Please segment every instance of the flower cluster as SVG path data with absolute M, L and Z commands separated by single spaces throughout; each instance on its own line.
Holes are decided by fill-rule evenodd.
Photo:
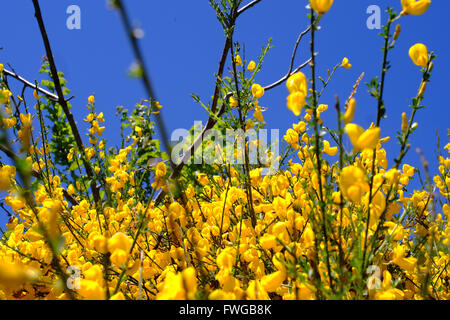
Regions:
M 298 72 L 287 78 L 287 106 L 297 117 L 305 110 L 304 118 L 289 128 L 284 136 L 288 148 L 279 170 L 271 175 L 263 173 L 264 165 L 215 165 L 212 172 L 190 172 L 195 178 L 172 179 L 172 170 L 164 160 L 141 169 L 129 165 L 138 153 L 144 127 L 137 124 L 132 126 L 132 141 L 124 141 L 122 148 L 106 150 L 102 113 L 94 113 L 95 97 L 89 97 L 87 115 L 89 147 L 81 149 L 74 145 L 67 155 L 72 174 L 63 175 L 53 162 L 43 133 L 41 144 L 34 138 L 33 119 L 30 113 L 14 117 L 10 100 L 12 94 L 6 87 L 0 90 L 2 130 L 13 135 L 15 128 L 26 159 L 12 156 L 12 163 L 0 165 L 0 189 L 5 195 L 4 202 L 11 210 L 10 219 L 0 241 L 0 299 L 270 299 L 450 299 L 449 271 L 450 215 L 450 143 L 445 146 L 447 153 L 439 156 L 439 173 L 432 179 L 438 191 L 427 187 L 407 193 L 411 180 L 416 177 L 417 169 L 401 161 L 408 148 L 406 139 L 415 129 L 414 117 L 402 116 L 400 142 L 402 152 L 393 165 L 388 163 L 385 146 L 390 137 L 382 138 L 380 126 L 373 124 L 366 130 L 353 122 L 357 107 L 353 96 L 347 101 L 345 113 L 338 110 L 339 130 L 328 129 L 320 117 L 329 107 L 310 98 L 318 93 L 308 89 L 308 79 L 304 73 Z M 254 83 L 247 84 L 240 93 L 229 97 L 230 112 L 248 103 L 257 121 L 264 122 L 258 101 L 265 93 L 264 87 Z M 424 80 L 415 99 L 420 103 L 431 72 L 433 56 L 423 44 L 411 47 L 410 56 L 414 63 L 423 68 Z M 430 1 L 402 1 L 403 14 L 420 14 L 426 11 Z M 319 14 L 325 14 L 333 4 L 332 0 L 310 0 L 311 8 Z M 319 126 L 331 133 L 328 141 L 315 129 Z M 34 178 L 33 187 L 25 188 L 27 173 Z M 233 59 L 234 65 L 243 66 L 245 62 L 237 54 Z M 252 60 L 246 67 L 251 72 L 259 69 Z M 347 137 L 352 147 L 347 151 L 342 142 Z M 352 67 L 346 57 L 341 65 L 345 69 Z M 144 184 L 145 174 L 152 175 L 151 184 Z M 84 179 L 71 179 L 76 169 Z

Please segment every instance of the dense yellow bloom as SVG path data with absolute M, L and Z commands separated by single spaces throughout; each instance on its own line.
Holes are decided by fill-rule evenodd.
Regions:
M 368 130 L 364 131 L 364 129 L 359 126 L 355 124 L 350 123 L 345 126 L 346 133 L 349 137 L 354 149 L 353 148 L 354 152 L 358 152 L 362 151 L 366 149 L 375 149 L 380 141 L 380 128 L 376 127 L 369 128 Z
M 5 90 L 0 89 L 0 103 L 4 103 L 5 104 L 10 102 L 10 98 L 12 95 L 12 93 L 8 90 L 7 89 Z
M 4 165 L 6 166 L 0 167 L 0 191 L 2 191 L 8 189 L 11 184 L 12 178 L 13 180 L 16 174 L 16 168 L 13 166 Z
M 104 300 L 106 297 L 106 292 L 104 288 L 96 281 L 81 279 L 80 284 L 80 288 L 78 292 L 84 299 L 89 300 Z
M 265 91 L 263 87 L 258 84 L 253 84 L 251 88 L 251 91 L 254 98 L 257 99 L 261 98 L 264 94 Z
M 349 59 L 346 57 L 344 57 L 341 64 L 341 67 L 344 67 L 346 69 L 350 69 L 352 66 L 353 65 L 349 63 Z
M 425 13 L 428 9 L 431 3 L 431 0 L 401 0 L 402 10 L 403 8 L 402 14 L 404 15 L 408 14 L 415 15 L 421 15 Z
M 179 175 L 179 189 L 174 183 L 166 154 L 158 152 L 158 141 L 147 141 L 145 134 L 153 129 L 147 118 L 162 107 L 157 101 L 145 100 L 124 123 L 128 132 L 121 149 L 110 148 L 102 137 L 104 115 L 95 113 L 93 96 L 88 99 L 88 113 L 85 118 L 89 143 L 84 150 L 69 142 L 61 155 L 71 168 L 68 175 L 56 160 L 54 138 L 32 130 L 33 113 L 20 115 L 11 102 L 1 106 L 2 128 L 15 128 L 4 133 L 13 138 L 3 141 L 2 147 L 18 150 L 26 138 L 32 145 L 17 152 L 23 163 L 5 159 L 0 166 L 0 189 L 5 209 L 11 215 L 0 240 L 0 299 L 70 299 L 73 292 L 76 299 L 238 299 L 268 299 L 283 300 L 329 298 L 357 299 L 450 299 L 448 276 L 450 234 L 449 219 L 450 159 L 447 153 L 439 154 L 437 173 L 430 182 L 435 186 L 416 190 L 408 183 L 420 169 L 398 161 L 390 167 L 391 150 L 383 148 L 389 137 L 380 139 L 380 128 L 371 127 L 366 131 L 354 123 L 356 100 L 350 99 L 344 114 L 340 115 L 355 152 L 342 151 L 338 159 L 330 158 L 340 153 L 339 137 L 321 117 L 329 106 L 318 102 L 317 109 L 306 108 L 304 120 L 287 126 L 280 155 L 261 139 L 247 138 L 247 143 L 232 150 L 235 157 L 245 154 L 243 146 L 256 149 L 261 161 L 244 166 L 240 164 L 212 165 L 203 171 L 200 165 L 185 166 Z M 224 113 L 219 129 L 228 129 L 229 122 L 241 128 L 263 128 L 263 109 L 256 100 L 264 94 L 264 88 L 256 84 L 248 91 L 249 79 L 240 79 L 244 123 L 234 116 L 236 112 Z M 308 101 L 308 78 L 300 72 L 287 78 L 288 106 L 298 116 Z M 363 286 L 370 276 L 359 269 L 362 262 L 381 268 L 380 286 L 375 289 Z M 68 290 L 60 273 L 64 272 L 72 279 L 69 267 L 80 268 L 80 289 Z M 32 169 L 30 193 L 23 193 L 22 188 L 28 181 L 22 177 L 27 164 Z M 95 174 L 95 180 L 90 180 L 81 160 L 88 160 Z M 228 94 L 230 108 L 238 107 L 236 95 Z M 231 90 L 233 79 L 224 76 L 224 90 Z M 311 1 L 316 6 L 331 6 L 332 1 Z M 320 128 L 310 127 L 315 110 Z M 405 133 L 409 124 L 403 113 L 401 130 Z M 252 61 L 245 67 L 254 73 L 258 66 Z M 328 154 L 318 160 L 316 146 L 323 147 L 321 154 Z M 419 90 L 419 96 L 425 92 L 426 78 Z M 142 156 L 142 145 L 153 148 Z M 341 67 L 350 67 L 349 59 L 344 59 Z M 414 57 L 423 65 L 423 53 Z M 277 168 L 264 160 L 279 161 Z M 164 159 L 155 165 L 148 159 Z M 428 288 L 424 287 L 425 277 L 430 280 Z M 328 130 L 330 139 L 322 138 Z M 326 241 L 323 226 L 329 235 Z M 61 170 L 65 176 L 54 175 Z M 450 153 L 450 143 L 444 147 Z M 364 249 L 366 261 L 361 261 Z
M 411 273 L 413 272 L 417 264 L 417 260 L 416 258 L 412 256 L 406 257 L 406 251 L 403 245 L 398 245 L 394 248 L 393 253 L 393 257 L 392 261 L 406 271 L 410 272 Z
M 121 232 L 118 232 L 112 237 L 108 240 L 108 249 L 111 253 L 117 250 L 129 251 L 131 246 L 131 239 L 125 234 Z
M 174 300 L 193 299 L 197 291 L 196 270 L 192 267 L 191 267 L 184 270 L 180 273 L 168 272 L 163 283 L 162 283 L 160 291 L 156 298 L 159 300 Z
M 428 51 L 427 47 L 423 44 L 422 43 L 418 43 L 414 45 L 409 49 L 409 55 L 413 62 L 417 65 L 423 67 L 427 67 L 429 59 L 428 55 Z
M 268 300 L 270 299 L 266 291 L 259 280 L 251 280 L 246 291 L 248 301 L 249 300 Z
M 126 300 L 122 292 L 119 292 L 114 295 L 110 297 L 110 300 Z
M 310 4 L 312 9 L 317 12 L 321 14 L 325 13 L 330 10 L 334 0 L 310 0 Z
M 365 172 L 361 169 L 354 166 L 344 167 L 340 175 L 339 184 L 343 195 L 348 199 L 353 202 L 360 202 L 365 193 L 369 191 L 369 186 L 367 182 L 367 178 Z
M 209 182 L 208 176 L 205 174 L 201 173 L 197 175 L 197 180 L 201 185 L 206 186 Z
M 4 261 L 0 260 L 0 288 L 3 286 L 7 288 L 12 287 L 31 281 L 37 280 L 38 276 L 38 271 L 32 268 L 17 263 L 9 262 Z

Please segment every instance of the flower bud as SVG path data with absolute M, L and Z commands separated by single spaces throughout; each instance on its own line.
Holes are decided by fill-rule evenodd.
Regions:
M 356 100 L 353 98 L 349 101 L 347 110 L 344 116 L 344 120 L 345 124 L 348 124 L 352 122 L 353 120 L 356 107 Z
M 402 115 L 402 126 L 401 128 L 404 133 L 407 129 L 408 121 L 407 116 L 405 112 L 403 112 Z
M 395 32 L 393 38 L 395 42 L 399 37 L 401 32 L 401 26 L 399 23 L 396 27 Z

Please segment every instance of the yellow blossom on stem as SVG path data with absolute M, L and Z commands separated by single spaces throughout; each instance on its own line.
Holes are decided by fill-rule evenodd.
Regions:
M 325 153 L 331 156 L 335 156 L 338 152 L 338 147 L 330 147 L 330 143 L 326 140 L 323 141 L 324 146 L 323 153 Z
M 232 96 L 229 99 L 229 103 L 231 108 L 236 108 L 238 105 L 238 100 L 236 99 Z
M 294 74 L 289 77 L 286 83 L 286 85 L 290 93 L 299 92 L 303 93 L 303 94 L 306 98 L 308 88 L 307 85 L 307 81 L 306 76 L 301 72 L 299 72 Z
M 356 100 L 353 98 L 349 101 L 347 109 L 344 116 L 344 123 L 347 124 L 351 123 L 353 121 L 354 115 L 356 108 Z
M 364 131 L 364 129 L 359 126 L 355 124 L 350 123 L 345 126 L 346 133 L 349 137 L 354 149 L 354 152 L 359 152 L 368 149 L 375 149 L 380 141 L 380 128 L 376 127 L 369 128 L 368 130 Z
M 427 67 L 429 60 L 428 51 L 427 47 L 423 44 L 422 43 L 418 43 L 414 45 L 409 49 L 409 55 L 414 64 L 418 66 L 425 67 Z
M 4 103 L 5 104 L 10 102 L 10 98 L 12 95 L 11 91 L 7 90 L 9 89 L 4 90 L 0 89 L 0 103 Z
M 428 9 L 431 3 L 431 0 L 401 0 L 401 4 L 403 10 L 401 14 L 404 15 L 409 15 L 407 14 L 416 15 L 421 15 L 425 13 Z
M 248 72 L 249 71 L 252 72 L 254 71 L 256 67 L 256 63 L 254 61 L 250 61 L 247 67 Z
M 330 10 L 334 0 L 310 0 L 309 3 L 310 1 L 311 8 L 315 11 L 320 14 L 323 14 Z
M 242 60 L 240 56 L 241 55 L 236 55 L 235 60 L 234 60 L 237 66 L 243 65 L 242 64 Z
M 264 95 L 265 91 L 263 87 L 261 85 L 257 84 L 253 84 L 251 88 L 251 91 L 254 98 L 257 99 L 261 98 Z
M 341 66 L 342 67 L 346 69 L 350 69 L 352 66 L 353 65 L 349 63 L 349 59 L 346 57 L 344 57 L 342 61 Z
M 263 115 L 261 111 L 261 106 L 256 106 L 255 109 L 255 111 L 253 115 L 255 119 L 256 119 L 261 122 L 265 122 Z

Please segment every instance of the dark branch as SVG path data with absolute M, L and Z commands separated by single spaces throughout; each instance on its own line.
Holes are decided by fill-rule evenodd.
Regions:
M 87 175 L 91 181 L 91 188 L 96 204 L 99 205 L 100 197 L 98 189 L 95 180 L 95 176 L 90 163 L 86 159 L 84 146 L 77 126 L 73 116 L 69 108 L 67 101 L 64 96 L 53 55 L 51 47 L 42 16 L 40 6 L 38 0 L 33 0 L 35 11 L 35 16 L 37 20 L 43 40 L 49 64 L 52 78 L 54 83 L 58 98 L 58 102 L 62 107 L 70 126 L 80 153 L 83 155 L 82 160 L 86 170 Z

